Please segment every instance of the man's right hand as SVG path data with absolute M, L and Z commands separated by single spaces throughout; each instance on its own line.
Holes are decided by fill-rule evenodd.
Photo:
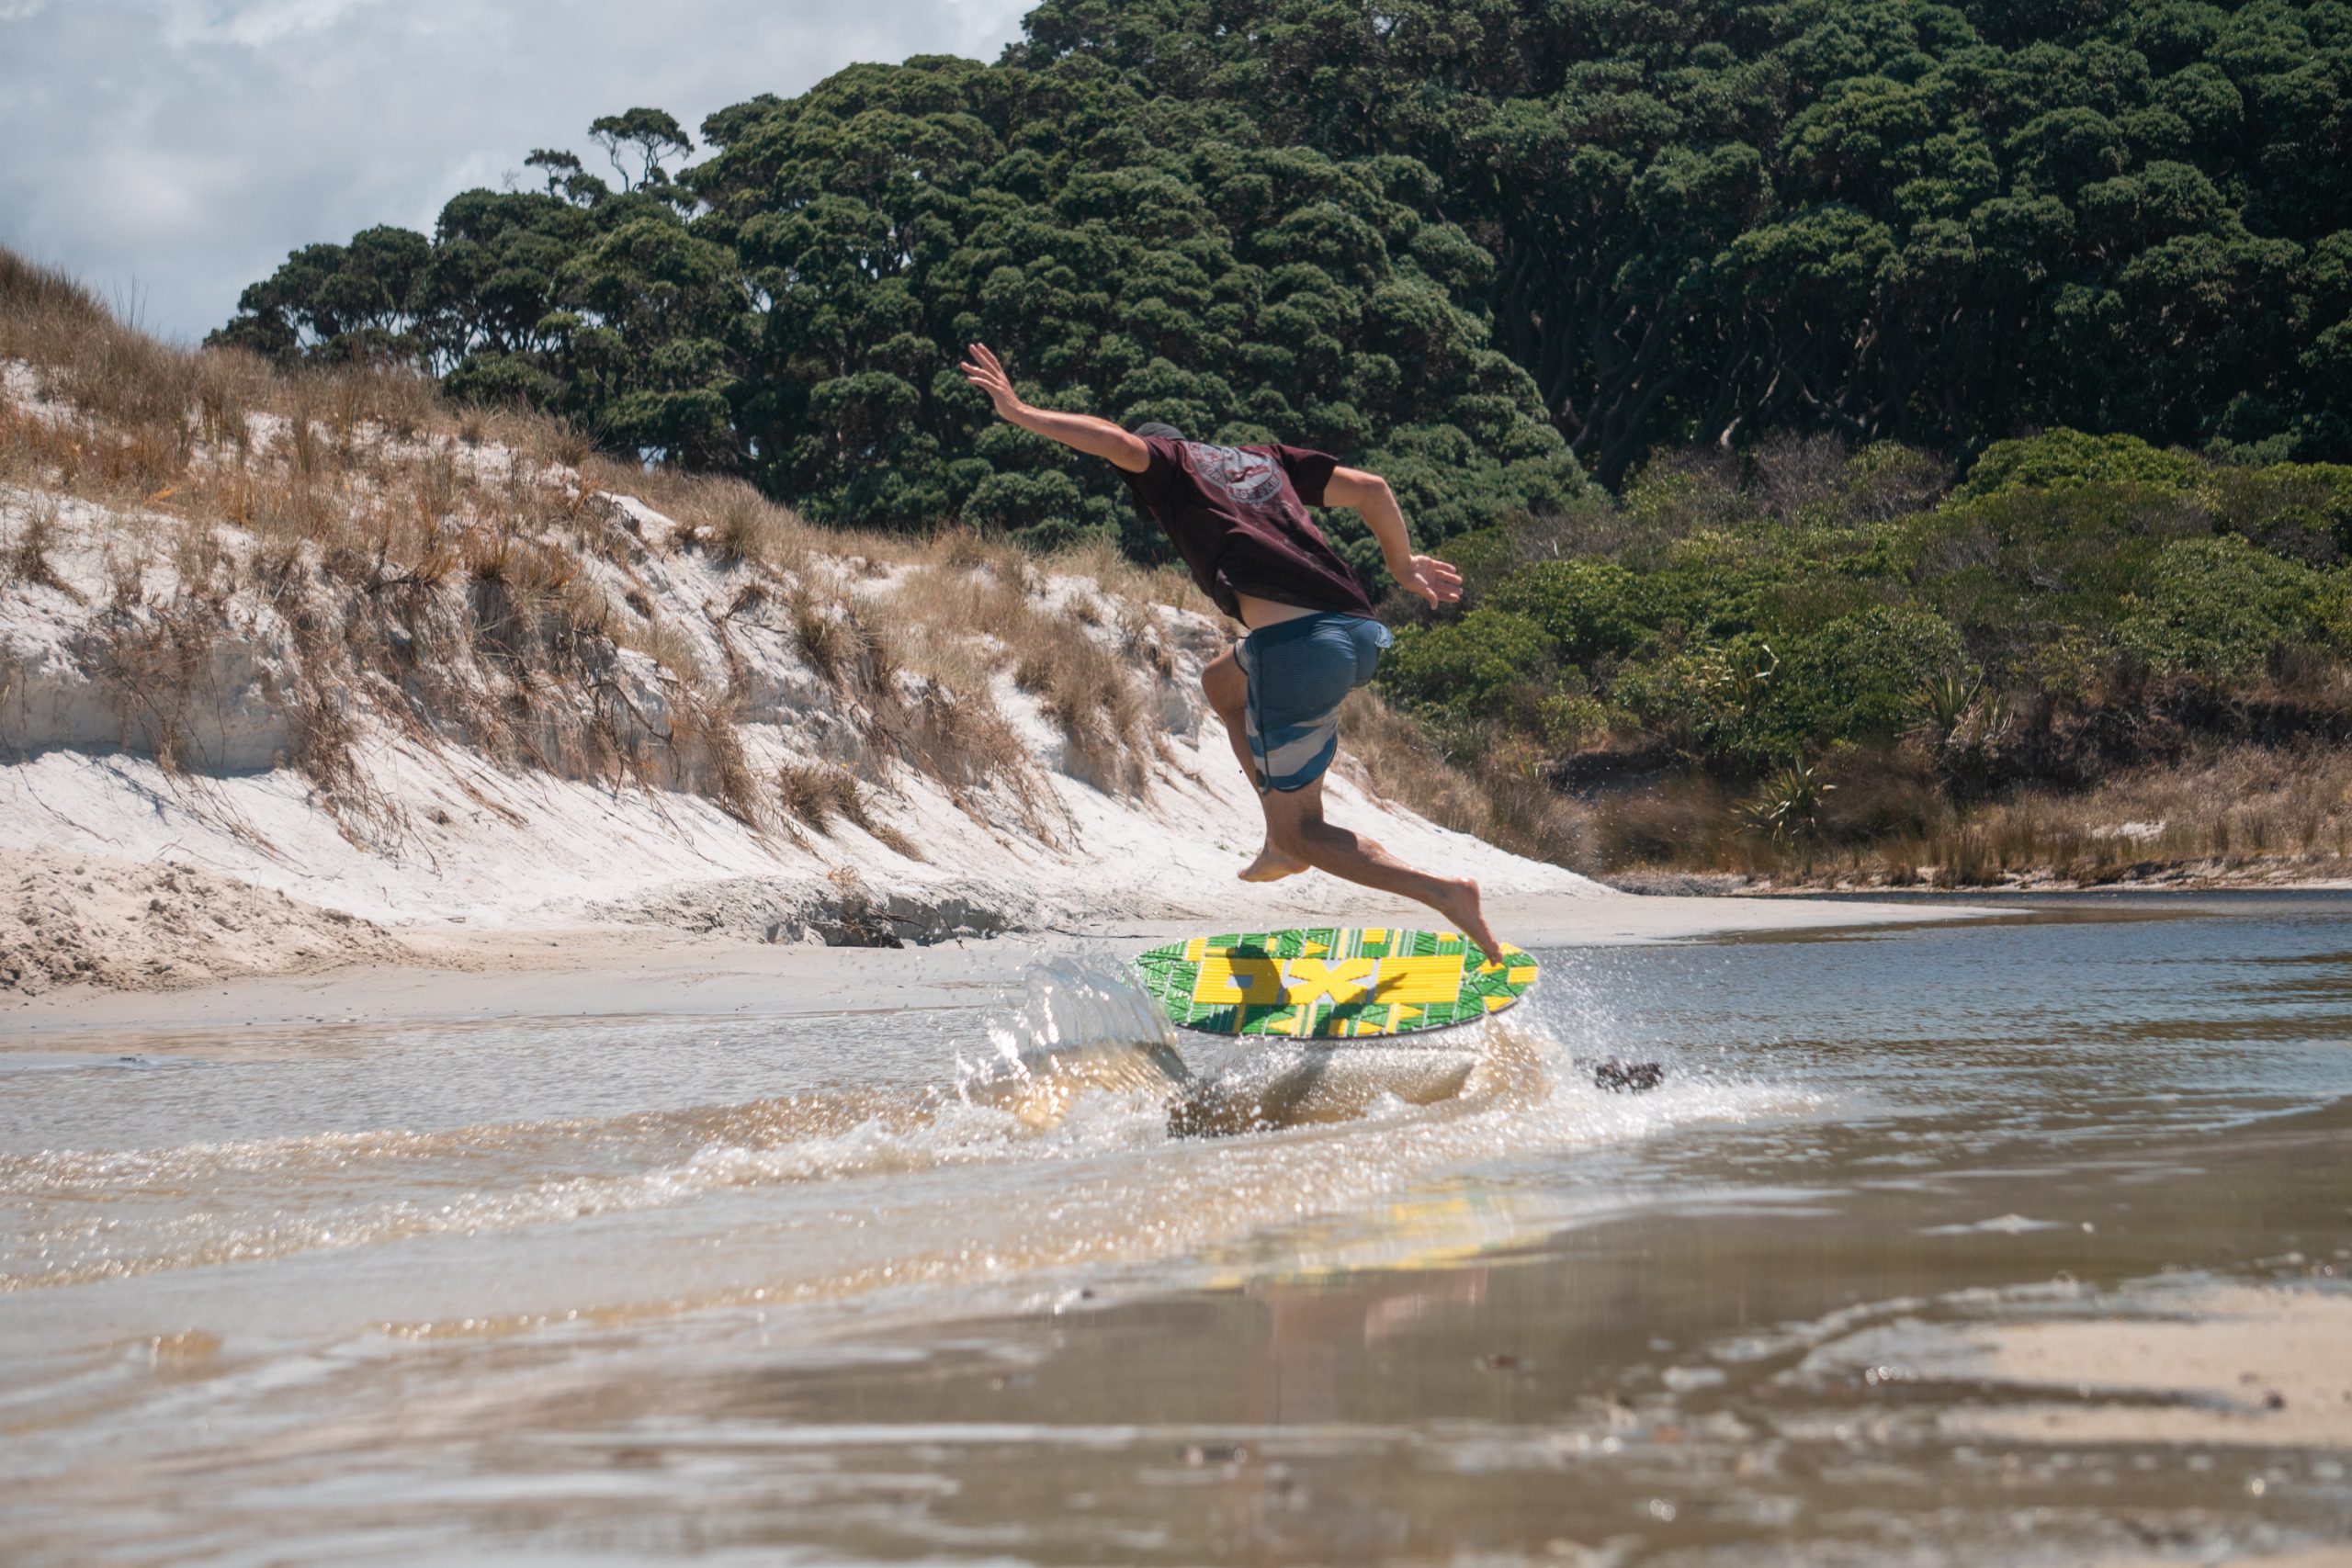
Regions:
M 975 343 L 967 347 L 968 357 L 960 367 L 968 382 L 989 398 L 998 414 L 1009 421 L 1020 423 L 1019 415 L 1026 412 L 1026 406 L 1013 389 L 1009 375 L 998 358 L 984 344 Z
M 1142 440 L 1110 422 L 1092 416 L 1036 409 L 1025 403 L 1014 390 L 1007 370 L 985 344 L 974 343 L 967 347 L 968 358 L 960 365 L 969 383 L 989 398 L 998 414 L 1011 423 L 1082 452 L 1110 461 L 1125 472 L 1139 474 L 1148 469 L 1149 450 Z

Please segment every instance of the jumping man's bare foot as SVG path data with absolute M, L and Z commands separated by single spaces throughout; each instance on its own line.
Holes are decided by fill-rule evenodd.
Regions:
M 1479 946 L 1490 963 L 1503 963 L 1503 944 L 1487 923 L 1482 911 L 1480 892 L 1476 881 L 1464 879 L 1445 885 L 1450 888 L 1447 897 L 1432 902 L 1437 908 Z
M 1296 857 L 1281 852 L 1269 843 L 1262 847 L 1256 858 L 1238 874 L 1240 880 L 1255 883 L 1270 883 L 1309 870 L 1308 863 Z

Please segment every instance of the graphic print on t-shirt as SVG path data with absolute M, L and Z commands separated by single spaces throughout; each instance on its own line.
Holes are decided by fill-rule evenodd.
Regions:
M 1283 472 L 1272 457 L 1265 453 L 1193 442 L 1185 442 L 1191 468 L 1203 484 L 1225 494 L 1238 504 L 1255 506 L 1272 500 L 1281 490 Z

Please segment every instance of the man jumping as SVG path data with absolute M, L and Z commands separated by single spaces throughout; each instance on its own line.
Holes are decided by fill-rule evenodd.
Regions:
M 1202 685 L 1264 808 L 1265 842 L 1240 878 L 1268 883 L 1311 868 L 1430 906 L 1498 963 L 1502 947 L 1483 917 L 1477 885 L 1414 871 L 1371 840 L 1324 819 L 1321 781 L 1336 752 L 1339 705 L 1349 691 L 1368 682 L 1392 636 L 1375 618 L 1363 586 L 1307 515 L 1307 506 L 1354 507 L 1371 529 L 1396 581 L 1435 605 L 1461 598 L 1460 572 L 1442 560 L 1411 553 L 1406 524 L 1387 483 L 1377 475 L 1341 467 L 1328 454 L 1282 445 L 1222 446 L 1190 441 L 1170 425 L 1146 423 L 1132 433 L 1099 417 L 1035 409 L 1019 399 L 1002 365 L 985 344 L 973 344 L 961 369 L 1008 422 L 1114 464 L 1183 558 L 1199 587 L 1249 634 L 1204 669 Z

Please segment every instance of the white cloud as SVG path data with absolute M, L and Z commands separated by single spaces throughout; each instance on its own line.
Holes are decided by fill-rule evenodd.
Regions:
M 0 141 L 12 153 L 0 167 L 0 243 L 74 272 L 113 299 L 137 298 L 149 327 L 190 341 L 228 319 L 242 287 L 267 274 L 292 247 L 388 221 L 425 229 L 449 196 L 516 169 L 535 146 L 570 147 L 593 156 L 584 133 L 591 118 L 642 104 L 666 108 L 691 128 L 711 111 L 765 91 L 791 96 L 848 63 L 945 51 L 989 59 L 1015 37 L 1027 0 L 671 0 L 659 7 L 602 0 L 0 0 Z
M 227 40 L 249 47 L 262 48 L 296 34 L 330 30 L 354 11 L 378 4 L 382 0 L 266 0 L 232 12 L 215 25 Z

